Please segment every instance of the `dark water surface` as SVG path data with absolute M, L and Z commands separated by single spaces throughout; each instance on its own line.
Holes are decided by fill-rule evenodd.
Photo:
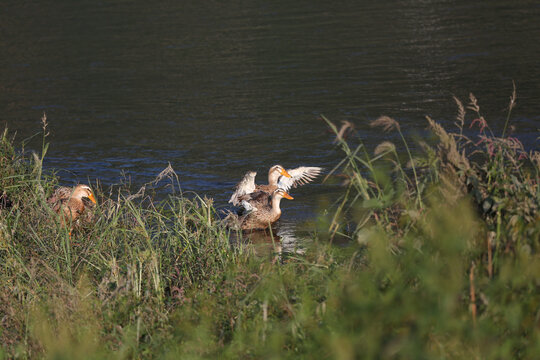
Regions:
M 259 170 L 258 181 L 265 181 L 267 169 L 277 162 L 287 167 L 314 165 L 332 168 L 341 157 L 318 114 L 324 114 L 335 122 L 346 119 L 354 122 L 369 146 L 391 136 L 369 127 L 367 122 L 383 114 L 396 117 L 410 135 L 422 133 L 426 125 L 425 114 L 451 124 L 456 113 L 452 93 L 465 100 L 469 92 L 475 93 L 492 128 L 501 131 L 513 79 L 517 83 L 518 105 L 513 114 L 517 135 L 529 148 L 535 147 L 540 125 L 540 3 L 536 1 L 237 1 L 217 2 L 79 1 L 31 2 L 3 0 L 0 15 L 0 124 L 17 131 L 19 140 L 39 131 L 39 118 L 45 110 L 50 121 L 51 145 L 46 167 L 58 169 L 65 184 L 99 178 L 106 185 L 119 183 L 124 172 L 136 186 L 152 180 L 169 162 L 178 173 L 183 189 L 214 197 L 218 206 L 224 206 L 233 186 L 248 169 Z M 333 186 L 316 184 L 292 191 L 295 201 L 283 201 L 283 222 L 292 224 L 312 217 L 325 195 L 334 191 Z

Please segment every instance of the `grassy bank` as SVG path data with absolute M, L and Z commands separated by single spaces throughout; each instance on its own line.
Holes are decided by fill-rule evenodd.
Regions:
M 420 144 L 422 151 L 412 151 L 395 120 L 383 117 L 372 124 L 399 133 L 402 144 L 383 143 L 375 149 L 366 149 L 357 135 L 337 137 L 337 146 L 344 151 L 344 160 L 334 170 L 347 178 L 342 198 L 328 217 L 320 217 L 320 230 L 304 255 L 291 256 L 284 263 L 278 256 L 258 257 L 249 244 L 231 243 L 231 234 L 221 224 L 210 199 L 199 197 L 187 199 L 177 192 L 157 204 L 143 192 L 132 194 L 126 189 L 106 193 L 97 187 L 98 205 L 94 210 L 92 223 L 74 232 L 72 238 L 45 202 L 59 180 L 53 175 L 44 175 L 41 165 L 47 149 L 45 137 L 41 154 L 31 155 L 16 151 L 7 131 L 2 137 L 0 147 L 0 188 L 8 194 L 13 206 L 0 210 L 0 294 L 1 344 L 4 357 L 105 358 L 300 358 L 538 358 L 540 354 L 540 224 L 539 153 L 526 153 L 517 140 L 492 135 L 475 98 L 469 98 L 467 108 L 458 101 L 457 129 L 453 134 L 428 118 L 435 141 Z M 337 236 L 350 239 L 347 247 L 336 247 L 331 244 Z M 175 175 L 166 171 L 161 176 L 176 185 Z M 339 129 L 329 120 L 328 125 L 339 135 Z

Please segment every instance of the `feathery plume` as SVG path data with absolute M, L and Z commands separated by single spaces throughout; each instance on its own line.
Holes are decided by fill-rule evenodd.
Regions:
M 391 152 L 395 151 L 395 146 L 392 142 L 386 141 L 384 141 L 376 146 L 374 153 L 376 156 L 379 155 L 389 152 Z
M 342 125 L 337 134 L 335 139 L 334 139 L 333 143 L 336 143 L 345 139 L 348 134 L 354 130 L 354 124 L 346 120 L 344 120 L 343 122 L 342 120 Z
M 465 118 L 466 111 L 461 101 L 455 96 L 453 96 L 453 98 L 456 103 L 458 107 L 458 113 L 456 118 L 457 120 L 456 125 L 461 129 L 463 129 Z
M 377 119 L 371 122 L 369 126 L 376 127 L 382 127 L 385 132 L 395 129 L 400 130 L 400 128 L 399 123 L 395 120 L 387 116 L 382 116 Z

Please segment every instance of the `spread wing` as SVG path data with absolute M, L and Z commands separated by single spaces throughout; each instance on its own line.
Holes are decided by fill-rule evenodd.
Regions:
M 324 169 L 320 167 L 300 167 L 293 169 L 286 171 L 291 175 L 291 179 L 284 176 L 280 176 L 278 180 L 278 187 L 283 189 L 288 192 L 292 188 L 302 185 L 306 184 L 314 180 L 321 172 Z
M 255 189 L 256 185 L 255 184 L 255 176 L 248 172 L 240 182 L 235 186 L 235 191 L 231 197 L 228 202 L 236 206 L 240 205 L 241 200 L 239 198 L 244 195 L 252 193 Z

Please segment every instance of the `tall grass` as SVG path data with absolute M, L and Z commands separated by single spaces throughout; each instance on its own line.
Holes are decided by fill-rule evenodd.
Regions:
M 132 194 L 127 188 L 107 192 L 94 185 L 99 202 L 85 224 L 71 235 L 45 201 L 59 181 L 54 174 L 45 174 L 41 168 L 43 157 L 17 152 L 5 131 L 0 142 L 0 190 L 5 190 L 14 206 L 0 210 L 0 290 L 1 348 L 5 358 L 45 357 L 50 358 L 342 358 L 537 358 L 540 354 L 540 298 L 538 242 L 540 237 L 539 188 L 540 154 L 525 151 L 515 139 L 498 138 L 490 134 L 475 97 L 470 97 L 468 106 L 474 119 L 469 120 L 466 107 L 458 100 L 458 132 L 450 133 L 433 120 L 427 119 L 437 141 L 421 144 L 422 152 L 407 151 L 407 158 L 402 158 L 393 143 L 379 145 L 374 154 L 361 143 L 353 149 L 342 135 L 337 141 L 346 158 L 333 170 L 347 175 L 348 185 L 330 218 L 321 217 L 322 232 L 314 236 L 304 255 L 290 255 L 285 263 L 276 256 L 258 257 L 251 246 L 239 241 L 221 224 L 211 199 L 176 192 L 158 203 L 152 197 L 151 183 Z M 178 180 L 170 168 L 159 176 L 179 190 Z M 334 246 L 327 239 L 338 235 L 350 238 L 349 246 Z M 476 136 L 465 137 L 471 124 L 480 131 Z M 337 135 L 340 130 L 326 118 Z M 409 147 L 402 133 L 403 146 Z

